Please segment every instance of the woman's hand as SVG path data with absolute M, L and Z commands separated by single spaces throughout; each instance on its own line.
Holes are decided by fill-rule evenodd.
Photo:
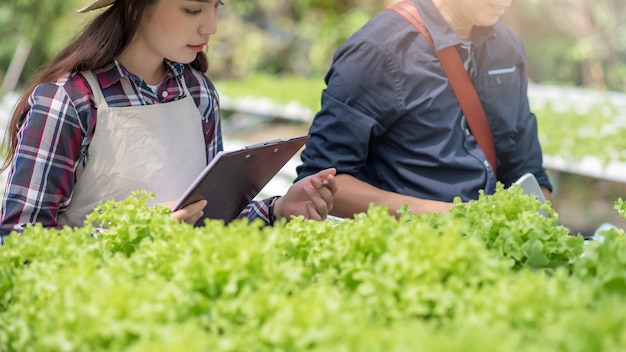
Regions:
M 170 217 L 177 220 L 183 221 L 189 224 L 193 225 L 201 218 L 204 213 L 203 210 L 207 204 L 207 200 L 200 200 L 185 207 L 171 213 Z M 165 203 L 161 204 L 171 209 L 178 201 L 172 201 Z
M 333 196 L 337 190 L 337 184 L 334 176 L 337 171 L 333 168 L 329 168 L 307 177 L 297 182 L 290 187 L 286 194 L 278 199 L 274 206 L 274 213 L 276 220 L 284 218 L 288 220 L 293 216 L 303 216 L 308 219 L 321 220 L 325 219 L 333 207 Z

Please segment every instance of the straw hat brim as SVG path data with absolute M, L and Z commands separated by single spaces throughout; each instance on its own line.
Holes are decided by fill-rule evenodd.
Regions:
M 85 7 L 77 10 L 78 13 L 83 13 L 102 8 L 110 5 L 114 3 L 116 1 L 114 0 L 97 0 Z

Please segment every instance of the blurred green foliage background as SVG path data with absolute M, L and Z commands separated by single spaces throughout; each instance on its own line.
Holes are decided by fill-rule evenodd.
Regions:
M 255 72 L 313 77 L 322 77 L 328 67 L 334 51 L 341 43 L 372 16 L 394 0 L 274 0 L 240 1 L 224 0 L 218 32 L 212 39 L 209 48 L 211 66 L 209 72 L 213 79 L 241 78 Z M 569 85 L 621 91 L 626 90 L 626 36 L 620 35 L 625 32 L 626 4 L 623 0 L 528 0 L 514 2 L 503 19 L 525 40 L 529 61 L 529 75 L 532 82 Z M 90 0 L 5 0 L 0 3 L 0 81 L 4 76 L 20 41 L 33 43 L 19 83 L 26 81 L 94 14 L 78 15 L 74 10 L 86 5 Z

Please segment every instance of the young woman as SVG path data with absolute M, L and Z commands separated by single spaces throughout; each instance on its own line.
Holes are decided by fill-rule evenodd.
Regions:
M 78 12 L 85 12 L 106 7 L 42 72 L 33 85 L 24 92 L 15 109 L 7 132 L 9 152 L 2 170 L 10 169 L 0 216 L 0 238 L 13 230 L 21 230 L 26 224 L 38 222 L 47 227 L 79 226 L 99 202 L 109 199 L 125 199 L 132 190 L 144 189 L 155 193 L 155 204 L 172 204 L 222 147 L 218 95 L 213 85 L 206 75 L 207 59 L 203 49 L 216 31 L 220 0 L 98 0 Z M 284 196 L 251 203 L 239 217 L 260 218 L 270 224 L 276 219 L 300 215 L 313 219 L 324 219 L 332 207 L 332 196 L 337 191 L 332 167 L 295 183 Z M 197 202 L 171 214 L 173 218 L 194 224 L 201 216 L 208 199 Z

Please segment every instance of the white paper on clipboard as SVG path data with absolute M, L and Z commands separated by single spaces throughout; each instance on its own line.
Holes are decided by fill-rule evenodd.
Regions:
M 227 223 L 233 220 L 252 200 L 261 190 L 304 145 L 308 140 L 310 136 L 300 136 L 286 140 L 273 140 L 248 146 L 234 151 L 220 151 L 187 189 L 172 210 L 175 211 L 199 200 L 206 199 L 208 202 L 204 210 L 204 216 L 196 222 L 195 226 L 203 226 L 205 218 L 222 219 Z

